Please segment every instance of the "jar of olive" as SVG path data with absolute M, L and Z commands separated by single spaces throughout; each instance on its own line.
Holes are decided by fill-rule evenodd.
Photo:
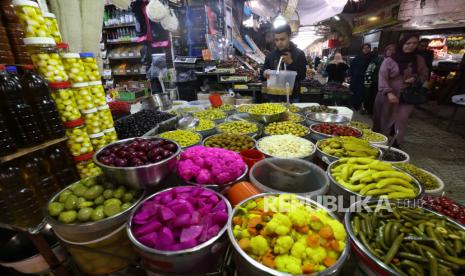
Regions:
M 111 144 L 109 143 L 116 142 L 118 139 L 117 134 L 115 128 L 113 127 L 114 128 L 105 129 L 104 132 L 105 136 L 106 144 Z
M 66 129 L 67 144 L 70 151 L 73 156 L 78 156 L 89 153 L 93 152 L 93 147 L 90 141 L 85 124 L 84 119 L 80 118 L 73 121 L 65 122 L 64 125 Z
M 81 112 L 85 121 L 87 129 L 89 135 L 103 132 L 103 128 L 100 123 L 100 119 L 97 108 L 94 108 L 89 110 L 85 110 Z
M 24 32 L 26 38 L 33 37 L 52 37 L 46 23 L 45 19 L 39 6 L 36 2 L 32 1 L 24 0 L 14 0 L 12 3 L 15 9 L 16 14 L 18 17 Z
M 96 176 L 102 173 L 101 169 L 93 162 L 92 157 L 94 153 L 93 152 L 79 156 L 74 157 L 74 161 L 76 162 L 76 167 L 81 178 L 82 179 L 88 178 L 89 177 Z
M 93 82 L 89 82 L 89 84 L 92 96 L 97 107 L 106 105 L 107 104 L 106 99 L 106 95 L 101 81 L 91 81 Z
M 73 83 L 72 86 L 73 91 L 79 110 L 84 111 L 82 110 L 87 110 L 92 109 L 96 107 L 87 82 L 82 82 L 84 83 Z
M 68 75 L 70 82 L 75 83 L 80 83 L 87 82 L 88 80 L 83 63 L 82 62 L 78 53 L 63 53 L 60 55 L 66 72 Z
M 105 105 L 97 107 L 99 115 L 102 128 L 106 129 L 113 128 L 114 126 L 114 124 L 111 112 L 108 105 L 107 104 Z
M 68 80 L 68 76 L 65 71 L 62 61 L 58 53 L 55 42 L 52 38 L 38 37 L 30 38 L 24 38 L 23 41 L 26 46 L 31 57 L 32 61 L 38 72 L 47 82 L 60 82 Z
M 89 52 L 84 52 L 86 53 L 80 53 L 80 56 L 85 68 L 86 73 L 89 80 L 90 81 L 100 81 L 101 77 L 99 72 L 97 63 L 94 54 Z
M 99 132 L 101 133 L 89 134 L 90 141 L 95 151 L 103 147 L 107 144 L 104 132 Z
M 74 97 L 73 91 L 71 89 L 71 84 L 68 82 L 56 82 L 48 84 L 51 91 L 51 95 L 56 104 L 60 117 L 63 122 L 71 121 L 79 119 L 81 115 Z

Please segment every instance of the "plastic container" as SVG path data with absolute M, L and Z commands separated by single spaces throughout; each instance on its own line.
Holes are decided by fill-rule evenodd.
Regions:
M 76 83 L 72 84 L 72 88 L 75 100 L 80 111 L 88 110 L 93 109 L 96 107 L 87 82 L 83 82 L 85 83 Z
M 63 188 L 79 180 L 78 174 L 77 174 L 75 165 L 70 155 L 69 149 L 64 148 L 61 144 L 55 147 L 51 147 L 46 153 L 48 161 L 50 165 L 51 172 L 55 175 L 56 180 L 57 180 L 60 187 Z
M 81 115 L 74 97 L 74 94 L 71 88 L 71 84 L 68 82 L 57 82 L 55 83 L 49 83 L 49 87 L 51 90 L 51 95 L 55 102 L 62 122 L 73 121 L 79 119 Z
M 265 155 L 261 152 L 258 150 L 252 149 L 248 149 L 250 150 L 244 150 L 240 152 L 240 154 L 242 158 L 249 168 L 252 168 L 254 164 L 260 161 L 261 160 L 265 159 Z
M 89 52 L 84 52 L 86 53 L 80 53 L 80 56 L 85 68 L 87 76 L 90 82 L 91 81 L 99 81 L 102 79 L 101 78 L 96 60 L 94 54 Z
M 70 121 L 65 123 L 64 124 L 66 128 L 66 135 L 68 138 L 67 143 L 72 155 L 74 156 L 78 156 L 89 153 L 93 152 L 93 148 L 88 135 L 84 120 L 81 118 L 74 121 Z
M 107 105 L 106 99 L 106 95 L 101 81 L 92 81 L 94 82 L 89 82 L 89 84 L 94 101 L 96 106 L 102 106 Z
M 109 234 L 102 236 L 97 239 L 83 242 L 76 242 L 66 239 L 56 232 L 55 233 L 60 240 L 64 243 L 68 251 L 79 268 L 82 272 L 94 275 L 108 274 L 122 269 L 135 260 L 136 256 L 133 251 L 131 243 L 128 238 L 126 232 L 126 225 L 123 224 Z
M 97 108 L 92 108 L 94 109 L 85 110 L 81 112 L 85 121 L 87 129 L 89 135 L 94 134 L 102 133 L 102 137 L 103 135 L 103 130 L 105 130 L 101 127 L 100 120 Z
M 62 39 L 61 34 L 59 30 L 57 21 L 55 15 L 52 13 L 43 13 L 43 16 L 45 20 L 46 25 L 49 31 L 51 36 L 56 41 L 54 42 L 58 43 L 62 42 Z
M 43 136 L 35 119 L 31 107 L 27 102 L 25 96 L 25 92 L 22 88 L 19 82 L 5 71 L 5 66 L 0 64 L 0 112 L 2 112 L 8 128 L 12 132 L 10 132 L 18 146 L 31 146 L 43 142 Z
M 245 182 L 240 182 L 235 184 L 228 190 L 227 195 L 228 198 L 232 205 L 235 206 L 239 203 L 248 198 L 255 195 L 259 194 L 260 192 L 253 184 L 243 181 Z
M 101 169 L 92 161 L 93 152 L 87 154 L 75 157 L 74 156 L 74 160 L 76 163 L 76 167 L 78 171 L 80 177 L 83 179 L 90 177 L 96 176 L 102 173 Z
M 23 73 L 20 80 L 23 88 L 26 94 L 26 98 L 31 105 L 40 128 L 45 137 L 45 138 L 52 139 L 63 137 L 65 133 L 56 104 L 50 95 L 49 88 L 44 80 L 34 71 L 34 67 L 31 65 L 24 65 L 20 67 L 23 71 Z
M 107 143 L 104 132 L 100 132 L 100 133 L 93 134 L 89 134 L 90 140 L 94 150 L 98 150 L 108 144 Z
M 49 82 L 58 82 L 67 81 L 68 77 L 66 73 L 62 62 L 57 50 L 55 42 L 52 38 L 25 38 L 24 42 L 31 56 L 34 65 L 41 76 Z
M 100 106 L 97 108 L 99 113 L 100 120 L 102 128 L 107 129 L 113 128 L 114 127 L 114 123 L 111 112 L 108 105 L 103 105 L 105 106 Z
M 251 181 L 261 192 L 270 193 L 279 193 L 283 192 L 288 193 L 294 193 L 309 198 L 314 198 L 327 193 L 329 186 L 329 179 L 325 172 L 318 166 L 308 161 L 300 159 L 291 159 L 267 158 L 256 163 L 252 168 L 249 176 Z
M 267 86 L 266 90 L 267 94 L 276 95 L 286 95 L 286 91 L 288 90 L 290 95 L 292 95 L 295 79 L 298 73 L 294 71 L 286 71 L 280 70 L 278 75 L 276 70 L 269 70 L 269 77 L 267 80 Z
M 10 154 L 16 151 L 17 147 L 15 141 L 14 141 L 12 136 L 1 113 L 0 114 L 0 156 L 2 156 Z
M 24 0 L 15 0 L 11 3 L 15 6 L 14 7 L 17 15 L 25 33 L 25 38 L 34 37 L 51 37 L 50 31 L 47 26 L 39 5 L 36 2 Z
M 62 53 L 60 54 L 66 73 L 68 74 L 69 80 L 72 83 L 81 83 L 89 81 L 84 67 L 83 62 L 82 62 L 78 53 Z
M 117 133 L 116 132 L 115 127 L 104 130 L 105 137 L 106 143 L 107 144 L 109 144 L 118 141 Z

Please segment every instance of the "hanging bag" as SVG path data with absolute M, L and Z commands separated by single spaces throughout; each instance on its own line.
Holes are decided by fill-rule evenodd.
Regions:
M 424 87 L 421 83 L 416 83 L 414 84 L 409 86 L 405 88 L 401 91 L 400 98 L 400 103 L 402 104 L 419 105 L 427 103 L 429 95 L 428 94 L 428 89 Z

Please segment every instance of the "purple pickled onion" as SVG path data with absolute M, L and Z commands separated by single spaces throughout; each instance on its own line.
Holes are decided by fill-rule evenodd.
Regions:
M 204 227 L 200 225 L 194 225 L 196 226 L 191 226 L 182 230 L 180 238 L 180 242 L 183 243 L 188 242 L 192 240 L 196 240 L 199 235 L 201 234 Z

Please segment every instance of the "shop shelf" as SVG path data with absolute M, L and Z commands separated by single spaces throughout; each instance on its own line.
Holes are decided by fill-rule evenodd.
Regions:
M 28 154 L 48 147 L 62 142 L 66 140 L 68 138 L 64 137 L 61 137 L 63 138 L 60 138 L 48 141 L 39 145 L 34 146 L 26 148 L 22 148 L 18 149 L 19 150 L 14 153 L 1 157 L 0 158 L 0 163 L 4 163 L 15 159 Z

